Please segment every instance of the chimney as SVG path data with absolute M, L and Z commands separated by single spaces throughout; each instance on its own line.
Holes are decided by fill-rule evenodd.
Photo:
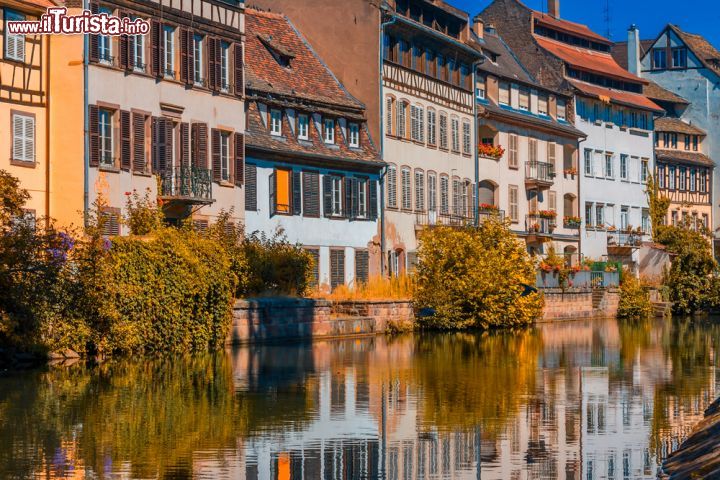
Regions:
M 473 30 L 476 35 L 481 39 L 483 38 L 484 34 L 484 23 L 481 17 L 479 15 L 473 18 Z
M 641 76 L 640 55 L 640 47 L 639 30 L 633 23 L 628 30 L 627 52 L 628 62 L 628 71 L 637 76 Z
M 553 17 L 557 19 L 561 18 L 560 17 L 560 0 L 548 0 L 548 14 Z

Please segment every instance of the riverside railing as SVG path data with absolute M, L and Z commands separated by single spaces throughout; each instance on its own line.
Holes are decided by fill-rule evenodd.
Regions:
M 574 273 L 570 273 L 566 282 L 565 288 L 605 288 L 618 287 L 620 283 L 620 276 L 619 272 L 605 272 L 582 271 Z M 563 288 L 560 284 L 560 277 L 559 273 L 551 272 L 538 271 L 536 277 L 536 284 L 537 288 L 545 289 L 550 288 Z

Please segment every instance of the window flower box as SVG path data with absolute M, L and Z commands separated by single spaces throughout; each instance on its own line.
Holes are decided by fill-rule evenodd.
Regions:
M 577 169 L 575 168 L 571 168 L 569 169 L 565 169 L 563 172 L 565 178 L 569 178 L 574 179 L 574 178 L 578 173 Z
M 484 203 L 482 203 L 478 205 L 479 211 L 484 212 L 493 213 L 497 213 L 499 210 L 497 206 L 490 204 Z
M 490 144 L 483 143 L 478 145 L 478 152 L 480 156 L 491 158 L 497 160 L 501 158 L 504 154 L 505 150 L 503 147 Z
M 563 224 L 565 228 L 571 228 L 576 229 L 581 227 L 582 221 L 580 217 L 576 216 L 565 216 L 563 219 Z

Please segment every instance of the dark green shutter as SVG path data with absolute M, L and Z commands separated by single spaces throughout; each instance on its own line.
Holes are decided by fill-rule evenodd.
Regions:
M 378 216 L 378 182 L 375 180 L 369 180 L 369 216 L 371 220 L 376 220 Z
M 369 276 L 369 252 L 366 250 L 355 250 L 355 283 L 367 283 Z
M 333 290 L 337 287 L 345 284 L 345 253 L 344 249 L 330 249 L 330 273 L 331 289 Z
M 351 218 L 355 219 L 359 217 L 359 191 L 362 186 L 364 186 L 364 182 L 356 178 L 352 178 L 351 187 L 352 187 L 351 198 L 352 196 L 351 209 Z
M 276 173 L 274 172 L 270 174 L 269 181 L 269 189 L 270 217 L 274 216 L 276 213 L 276 206 L 277 184 L 277 180 Z
M 324 216 L 328 217 L 332 216 L 332 176 L 324 175 L 323 178 L 323 202 Z
M 246 164 L 245 167 L 245 210 L 250 211 L 257 211 L 257 166 L 252 164 Z
M 352 193 L 353 187 L 353 179 L 349 177 L 345 177 L 343 180 L 344 200 L 343 211 L 343 217 L 348 218 L 352 218 L 353 206 L 353 197 Z
M 303 172 L 302 182 L 303 188 L 303 215 L 307 217 L 320 217 L 320 195 L 319 174 L 316 172 Z
M 302 215 L 302 173 L 298 171 L 292 171 L 292 215 Z

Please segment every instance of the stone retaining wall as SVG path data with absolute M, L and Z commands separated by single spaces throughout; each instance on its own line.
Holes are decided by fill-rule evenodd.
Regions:
M 543 290 L 545 297 L 545 304 L 542 322 L 587 318 L 613 318 L 617 316 L 619 301 L 619 289 L 609 288 L 611 289 L 569 289 L 564 292 L 559 289 L 553 289 Z

